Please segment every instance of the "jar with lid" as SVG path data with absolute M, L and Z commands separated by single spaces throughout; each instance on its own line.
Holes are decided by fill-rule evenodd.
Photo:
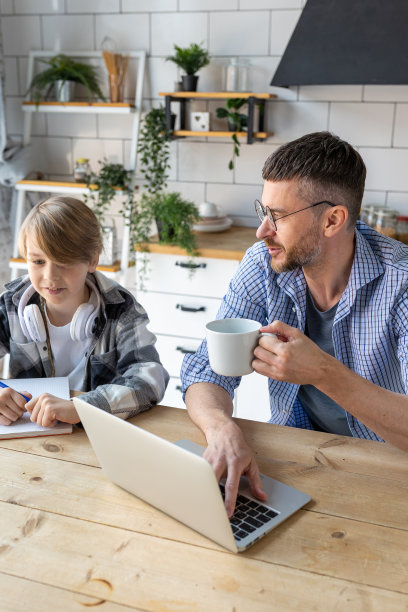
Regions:
M 379 232 L 389 237 L 396 238 L 397 233 L 396 229 L 397 225 L 397 221 L 398 211 L 391 209 L 383 208 L 377 211 L 377 216 L 375 225 L 374 229 Z
M 397 239 L 406 244 L 408 244 L 408 216 L 398 216 L 397 219 Z
M 84 183 L 91 173 L 91 170 L 89 164 L 89 159 L 85 158 L 78 158 L 75 163 L 74 172 L 74 176 L 75 182 Z

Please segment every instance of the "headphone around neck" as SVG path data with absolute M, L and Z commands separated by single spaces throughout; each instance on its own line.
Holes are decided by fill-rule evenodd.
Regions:
M 31 283 L 21 296 L 18 308 L 18 315 L 20 324 L 24 334 L 30 341 L 37 342 L 47 342 L 46 316 L 45 312 L 35 304 L 27 304 L 36 291 Z M 90 290 L 90 298 L 88 302 L 80 305 L 75 312 L 70 325 L 70 334 L 73 341 L 83 340 L 92 337 L 101 304 L 99 293 L 94 283 L 87 279 L 86 282 Z

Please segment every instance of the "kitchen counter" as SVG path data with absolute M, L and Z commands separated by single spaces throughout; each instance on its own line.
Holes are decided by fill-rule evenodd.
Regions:
M 224 259 L 237 260 L 241 260 L 248 248 L 257 241 L 256 236 L 256 228 L 252 228 L 237 226 L 233 226 L 225 231 L 216 233 L 210 232 L 194 232 L 197 238 L 197 249 L 200 257 Z M 186 255 L 185 250 L 177 246 L 161 244 L 158 243 L 158 238 L 153 238 L 149 245 L 149 252 L 153 253 L 177 255 Z M 136 245 L 135 251 L 142 251 Z

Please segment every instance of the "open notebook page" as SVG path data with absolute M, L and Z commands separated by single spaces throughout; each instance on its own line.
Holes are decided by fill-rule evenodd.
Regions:
M 63 399 L 70 399 L 68 377 L 56 377 L 52 378 L 9 379 L 2 380 L 8 386 L 20 392 L 28 392 L 34 397 L 46 392 L 54 395 Z M 46 428 L 30 421 L 30 413 L 25 412 L 22 417 L 9 426 L 0 425 L 0 438 L 14 438 L 53 435 L 68 433 L 72 433 L 72 425 L 67 423 L 58 422 L 54 427 Z

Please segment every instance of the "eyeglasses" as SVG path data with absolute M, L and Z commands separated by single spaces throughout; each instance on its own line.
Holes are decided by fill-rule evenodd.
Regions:
M 267 206 L 264 207 L 259 200 L 255 200 L 254 204 L 255 206 L 255 210 L 262 223 L 266 215 L 273 226 L 274 230 L 277 231 L 277 226 L 276 222 L 279 220 L 297 213 L 317 206 L 322 204 L 326 204 L 334 208 L 336 205 L 329 201 L 321 201 L 286 215 L 282 215 L 281 217 L 275 217 L 271 209 Z

